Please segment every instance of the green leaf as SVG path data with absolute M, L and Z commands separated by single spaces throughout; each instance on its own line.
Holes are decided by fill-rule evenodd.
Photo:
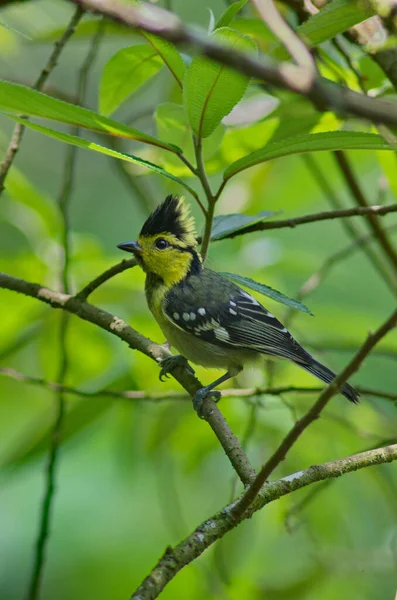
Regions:
M 227 8 L 218 20 L 215 25 L 215 29 L 219 29 L 219 28 L 228 26 L 237 14 L 244 6 L 247 2 L 247 0 L 239 0 L 234 2 L 229 6 Z
M 211 234 L 211 240 L 220 240 L 232 233 L 244 229 L 248 226 L 261 222 L 281 212 L 282 211 L 261 211 L 258 215 L 254 216 L 239 214 L 229 214 L 216 216 L 214 219 Z
M 77 126 L 110 135 L 139 141 L 163 148 L 175 153 L 179 153 L 179 148 L 155 138 L 95 112 L 54 98 L 25 86 L 9 82 L 4 80 L 0 80 L 0 111 L 16 116 L 23 115 L 43 118 Z
M 280 292 L 264 284 L 255 281 L 249 278 L 234 274 L 224 272 L 220 274 L 240 285 L 242 285 L 260 293 L 272 299 L 297 310 L 307 313 L 313 316 L 313 313 L 303 304 L 300 301 L 289 298 Z
M 228 167 L 224 173 L 224 179 L 228 179 L 237 173 L 252 166 L 277 158 L 293 154 L 321 151 L 348 150 L 352 149 L 361 150 L 397 150 L 397 144 L 387 144 L 380 135 L 368 133 L 341 131 L 330 132 L 311 134 L 306 134 L 284 139 L 279 142 L 270 142 L 262 149 L 255 151 L 248 155 L 238 160 Z
M 164 63 L 155 50 L 151 47 L 145 44 L 122 49 L 113 56 L 107 63 L 104 68 L 100 84 L 99 106 L 99 110 L 103 115 L 108 115 L 115 111 L 130 95 L 156 74 L 162 68 Z
M 199 56 L 193 59 L 186 73 L 184 88 L 184 102 L 189 121 L 195 134 L 200 138 L 209 136 L 219 124 L 223 117 L 227 115 L 243 96 L 247 87 L 249 78 L 237 72 L 230 68 L 204 57 Z M 253 52 L 257 49 L 254 42 L 237 31 L 226 28 L 216 30 L 209 38 L 240 51 Z
M 177 82 L 180 88 L 182 89 L 186 68 L 185 64 L 180 54 L 173 44 L 155 35 L 142 31 L 141 33 L 157 53 L 169 70 Z
M 190 126 L 187 119 L 183 106 L 175 103 L 168 102 L 158 106 L 155 115 L 158 136 L 168 140 L 182 149 L 184 156 L 191 162 L 195 162 L 195 156 Z M 219 125 L 210 136 L 203 140 L 203 155 L 205 160 L 211 157 L 218 149 L 222 141 L 225 129 L 223 125 Z M 165 159 L 167 165 L 172 165 L 173 170 L 177 169 L 178 172 L 192 174 L 181 162 L 177 156 L 167 153 Z
M 12 116 L 11 118 L 29 128 L 52 138 L 81 148 L 95 151 L 105 155 L 124 160 L 128 162 L 134 163 L 147 168 L 180 184 L 196 198 L 196 193 L 184 182 L 165 170 L 160 166 L 138 157 L 111 149 L 93 142 L 88 141 L 79 137 L 54 130 L 31 122 L 24 119 Z
M 327 5 L 301 25 L 296 30 L 299 36 L 306 41 L 307 44 L 313 47 L 335 37 L 336 35 L 345 31 L 357 24 L 367 19 L 375 14 L 368 4 L 355 0 L 331 0 Z M 277 46 L 271 54 L 273 57 L 281 60 L 290 58 L 289 53 L 281 46 Z

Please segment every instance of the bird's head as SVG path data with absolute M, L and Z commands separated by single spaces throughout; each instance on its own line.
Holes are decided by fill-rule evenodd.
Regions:
M 137 241 L 123 243 L 118 245 L 120 249 L 133 253 L 139 264 L 146 273 L 154 275 L 163 281 L 167 286 L 175 284 L 185 278 L 188 274 L 198 272 L 202 267 L 201 259 L 197 251 L 197 243 L 193 219 L 190 215 L 188 206 L 183 199 L 169 195 L 155 210 L 148 218 L 142 228 Z

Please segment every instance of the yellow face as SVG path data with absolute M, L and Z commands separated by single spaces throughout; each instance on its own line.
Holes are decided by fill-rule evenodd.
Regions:
M 139 263 L 145 272 L 156 275 L 162 279 L 167 287 L 177 283 L 183 279 L 189 271 L 193 257 L 192 252 L 176 236 L 166 232 L 150 236 L 140 236 L 138 239 L 138 247 L 134 253 Z

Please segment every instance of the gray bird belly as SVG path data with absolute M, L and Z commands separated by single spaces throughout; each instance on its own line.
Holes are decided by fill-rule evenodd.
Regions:
M 181 354 L 190 361 L 194 363 L 208 368 L 223 369 L 231 372 L 234 370 L 238 371 L 247 363 L 251 363 L 258 359 L 258 353 L 248 350 L 241 350 L 237 348 L 224 348 L 198 338 L 163 321 L 161 327 L 169 343 Z

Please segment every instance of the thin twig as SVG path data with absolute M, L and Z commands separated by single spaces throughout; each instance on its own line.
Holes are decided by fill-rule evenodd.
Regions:
M 213 220 L 216 200 L 212 192 L 207 176 L 204 163 L 202 147 L 202 139 L 193 135 L 193 143 L 195 152 L 196 164 L 196 174 L 201 183 L 207 199 L 207 207 L 205 217 L 205 226 L 201 246 L 201 254 L 204 262 L 207 255 L 210 241 Z
M 269 476 L 285 457 L 288 452 L 295 443 L 299 437 L 310 424 L 319 417 L 322 411 L 329 401 L 354 372 L 358 370 L 361 364 L 371 351 L 374 346 L 393 328 L 397 325 L 397 309 L 390 316 L 378 329 L 375 333 L 369 335 L 365 342 L 342 372 L 334 378 L 333 382 L 325 388 L 316 402 L 306 414 L 302 418 L 298 420 L 277 449 L 264 465 L 255 480 L 246 491 L 235 510 L 236 517 L 241 516 L 252 503 Z
M 334 154 L 336 161 L 342 173 L 351 193 L 357 205 L 361 207 L 368 208 L 369 205 L 355 177 L 347 157 L 345 153 L 341 151 L 336 151 Z M 397 254 L 385 231 L 383 229 L 375 215 L 369 213 L 366 217 L 368 223 L 379 243 L 392 267 L 395 274 L 397 273 Z
M 40 74 L 32 88 L 41 91 L 49 76 L 56 66 L 61 53 L 67 42 L 73 34 L 78 23 L 82 17 L 85 11 L 82 7 L 78 5 L 66 29 L 61 38 L 57 41 L 46 65 Z M 24 133 L 25 127 L 18 123 L 14 128 L 10 143 L 8 147 L 4 161 L 1 163 L 0 174 L 0 195 L 5 188 L 5 180 L 17 153 Z
M 48 540 L 54 500 L 59 450 L 65 412 L 65 400 L 63 386 L 67 375 L 69 361 L 67 349 L 67 337 L 70 314 L 64 311 L 61 314 L 58 344 L 59 344 L 60 360 L 57 382 L 56 398 L 57 402 L 56 416 L 52 432 L 46 474 L 46 484 L 40 519 L 39 532 L 36 547 L 32 577 L 28 592 L 28 600 L 35 600 L 39 599 L 41 582 L 45 563 L 45 553 Z M 59 207 L 62 218 L 62 237 L 61 241 L 63 252 L 60 279 L 60 286 L 63 294 L 69 294 L 70 288 L 70 229 L 69 210 L 76 169 L 77 150 L 76 146 L 69 146 L 67 152 L 64 173 L 64 179 L 58 202 Z M 84 102 L 87 84 L 88 74 L 96 55 L 98 47 L 103 31 L 103 19 L 99 25 L 79 74 L 77 98 L 79 104 Z M 74 135 L 79 136 L 79 128 L 75 127 L 72 131 Z
M 246 75 L 299 94 L 311 100 L 319 110 L 333 110 L 341 113 L 359 116 L 374 122 L 397 124 L 397 106 L 392 102 L 370 98 L 318 76 L 313 79 L 311 71 L 306 68 L 288 63 L 277 64 L 268 57 L 262 56 L 258 59 L 246 53 L 240 52 L 209 38 L 202 32 L 184 25 L 176 15 L 156 6 L 150 5 L 142 2 L 138 5 L 125 4 L 116 0 L 70 0 L 86 9 L 94 11 L 134 28 L 153 33 L 179 46 L 181 45 L 233 68 Z
M 342 205 L 330 186 L 327 179 L 322 172 L 314 158 L 309 154 L 301 156 L 305 163 L 311 174 L 317 183 L 330 204 L 336 210 L 342 210 Z M 362 249 L 375 270 L 380 276 L 394 295 L 397 295 L 397 287 L 394 283 L 388 270 L 371 247 L 364 245 Z M 358 240 L 361 234 L 358 228 L 349 220 L 342 219 L 341 223 L 347 234 L 353 241 Z
M 98 287 L 116 275 L 134 267 L 137 265 L 135 257 L 130 259 L 125 259 L 115 265 L 114 265 L 101 274 L 96 278 L 88 283 L 81 291 L 77 293 L 75 297 L 82 300 L 86 300 Z
M 190 396 L 184 392 L 171 391 L 164 393 L 150 393 L 136 390 L 124 391 L 111 390 L 106 388 L 93 391 L 84 390 L 46 380 L 42 378 L 28 375 L 19 372 L 14 369 L 6 367 L 0 367 L 0 374 L 25 383 L 46 388 L 50 390 L 61 391 L 65 393 L 87 398 L 95 398 L 103 396 L 115 399 L 123 399 L 155 403 L 169 401 L 180 401 L 185 402 L 189 400 Z M 281 396 L 288 393 L 313 394 L 317 394 L 323 391 L 324 387 L 273 386 L 275 387 L 232 388 L 221 390 L 222 398 L 240 397 L 241 398 L 253 398 L 265 395 L 274 396 Z M 360 395 L 377 397 L 393 401 L 397 401 L 397 392 L 388 392 L 360 386 L 355 386 Z
M 354 208 L 320 212 L 291 219 L 287 219 L 261 222 L 257 223 L 227 234 L 217 239 L 229 239 L 252 232 L 261 231 L 284 228 L 293 228 L 304 224 L 330 220 L 345 218 L 368 215 L 368 214 L 382 216 L 390 213 L 397 212 L 397 203 L 391 205 L 379 206 L 358 207 Z
M 303 300 L 310 294 L 319 287 L 319 286 L 329 274 L 333 267 L 339 263 L 345 260 L 354 253 L 361 249 L 367 244 L 375 240 L 377 236 L 373 233 L 369 233 L 357 238 L 354 242 L 348 245 L 327 257 L 319 269 L 306 280 L 300 288 L 297 294 L 297 300 Z M 297 313 L 290 307 L 287 312 L 284 321 L 287 328 L 290 324 L 292 319 Z M 388 231 L 397 229 L 397 224 L 388 228 Z
M 98 326 L 121 339 L 128 344 L 130 348 L 141 352 L 158 363 L 172 355 L 165 346 L 158 345 L 139 333 L 118 317 L 88 303 L 80 298 L 53 291 L 39 284 L 34 283 L 0 272 L 0 288 L 12 290 L 39 300 L 55 308 L 62 309 Z M 208 423 L 216 434 L 221 445 L 243 483 L 249 482 L 252 477 L 253 470 L 238 440 L 232 433 L 226 422 L 222 423 L 218 416 L 219 410 L 216 405 L 210 398 L 205 398 L 203 411 Z M 204 386 L 186 367 L 178 367 L 172 371 L 172 375 L 192 397 Z

